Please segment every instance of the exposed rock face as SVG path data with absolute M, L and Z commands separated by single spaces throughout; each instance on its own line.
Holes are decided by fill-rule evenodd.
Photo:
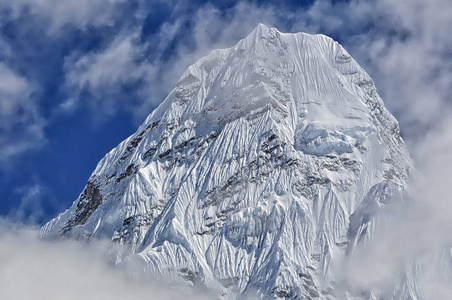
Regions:
M 370 77 L 338 43 L 323 35 L 286 34 L 260 24 L 252 33 L 232 48 L 214 51 L 188 68 L 173 91 L 139 128 L 137 132 L 111 151 L 103 158 L 90 178 L 86 189 L 68 210 L 44 226 L 41 231 L 41 236 L 56 237 L 66 234 L 76 238 L 106 238 L 129 247 L 132 253 L 150 270 L 195 284 L 203 284 L 216 289 L 225 297 L 245 298 L 257 294 L 277 298 L 328 299 L 345 297 L 334 285 L 335 274 L 331 267 L 332 260 L 345 255 L 357 243 L 369 237 L 375 209 L 385 204 L 385 198 L 401 197 L 414 167 L 399 133 L 398 123 L 384 106 Z
M 102 203 L 102 196 L 99 189 L 92 182 L 88 182 L 86 187 L 82 194 L 81 194 L 77 203 L 77 207 L 75 212 L 60 231 L 61 235 L 64 235 L 74 227 L 80 225 L 84 225 L 88 219 L 93 213 Z

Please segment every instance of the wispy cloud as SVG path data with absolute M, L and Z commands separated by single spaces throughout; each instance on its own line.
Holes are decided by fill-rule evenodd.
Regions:
M 118 102 L 122 101 L 125 108 L 129 105 L 127 97 L 133 98 L 133 90 L 129 91 L 131 93 L 122 97 L 118 97 L 127 85 L 133 85 L 142 81 L 147 83 L 152 78 L 155 71 L 153 66 L 148 62 L 144 55 L 145 44 L 140 43 L 136 34 L 126 32 L 118 35 L 107 48 L 93 53 L 81 54 L 73 54 L 66 58 L 65 64 L 66 78 L 66 83 L 70 91 L 71 97 L 62 104 L 63 109 L 70 110 L 74 108 L 83 96 L 82 93 L 89 94 L 91 102 L 90 104 L 96 111 L 100 111 L 105 114 L 114 113 L 117 108 L 122 106 Z
M 48 34 L 52 35 L 56 34 L 60 34 L 64 26 L 72 26 L 84 30 L 91 26 L 113 26 L 116 20 L 115 17 L 118 7 L 125 0 L 80 0 L 75 2 L 70 0 L 55 1 L 53 0 L 18 0 L 14 1 L 0 0 L 0 6 L 1 10 L 6 11 L 9 18 L 5 19 L 13 20 L 17 19 L 24 15 L 37 18 L 38 23 L 45 24 Z
M 17 208 L 12 213 L 9 217 L 14 220 L 19 220 L 28 224 L 38 224 L 37 220 L 44 215 L 44 210 L 42 206 L 42 198 L 44 195 L 44 187 L 37 183 L 32 184 L 34 185 L 19 187 L 21 188 L 16 189 L 16 194 L 20 202 Z
M 34 85 L 25 78 L 17 74 L 6 65 L 0 62 L 0 161 L 3 168 L 7 168 L 11 162 L 25 152 L 31 149 L 35 149 L 43 145 L 45 141 L 43 130 L 45 126 L 44 120 L 40 114 L 37 100 L 34 96 L 36 89 Z
M 446 28 L 452 28 L 452 4 L 448 1 L 439 0 L 429 1 L 378 1 L 372 11 L 378 27 L 380 22 L 392 30 L 388 32 L 364 35 L 352 46 L 351 52 L 355 50 L 361 59 L 366 62 L 388 107 L 395 112 L 410 143 L 414 143 L 423 136 L 419 134 L 435 127 L 439 120 L 446 118 L 450 115 L 452 102 L 451 94 L 452 90 L 452 39 Z
M 452 227 L 451 219 L 452 215 L 452 182 L 450 176 L 450 167 L 452 163 L 452 155 L 448 151 L 452 149 L 452 133 L 449 129 L 442 132 L 433 133 L 429 135 L 419 151 L 426 151 L 423 162 L 420 166 L 422 177 L 413 188 L 411 198 L 406 200 L 405 205 L 392 206 L 382 210 L 377 217 L 379 221 L 376 226 L 371 240 L 359 245 L 348 259 L 342 272 L 348 285 L 358 290 L 372 290 L 380 292 L 392 292 L 402 280 L 406 280 L 413 290 L 417 290 L 428 299 L 447 299 L 446 295 L 452 295 L 452 271 L 450 267 L 452 263 L 452 238 L 450 234 Z M 452 125 L 449 120 L 448 125 Z
M 14 189 L 13 195 L 16 202 L 12 204 L 12 207 L 7 216 L 8 220 L 14 220 L 15 223 L 23 225 L 24 224 L 32 225 L 41 224 L 47 220 L 49 212 L 55 213 L 56 212 L 60 212 L 65 209 L 57 200 L 51 189 L 46 186 L 34 175 L 30 183 L 19 186 Z
M 252 31 L 257 24 L 263 21 L 268 24 L 276 24 L 276 18 L 270 8 L 261 8 L 252 4 L 239 3 L 224 14 L 211 4 L 207 4 L 197 9 L 193 15 L 186 15 L 182 12 L 177 12 L 178 16 L 174 20 L 163 23 L 155 33 L 149 36 L 141 36 L 142 27 L 137 27 L 120 32 L 106 48 L 86 53 L 73 53 L 65 59 L 66 81 L 70 96 L 61 106 L 66 110 L 76 109 L 82 98 L 94 97 L 89 100 L 97 116 L 102 112 L 113 114 L 119 108 L 124 108 L 133 113 L 136 118 L 141 120 L 162 101 L 175 85 L 185 69 L 194 62 L 214 49 L 229 47 Z M 134 86 L 132 90 L 128 89 L 129 95 L 120 94 L 130 86 Z M 180 24 L 191 24 L 188 28 Z M 102 106 L 102 110 L 97 109 Z

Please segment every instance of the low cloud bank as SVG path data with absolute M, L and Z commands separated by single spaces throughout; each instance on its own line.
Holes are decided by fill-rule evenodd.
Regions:
M 20 226 L 1 219 L 0 224 L 0 299 L 64 299 L 68 300 L 91 299 L 131 300 L 138 299 L 213 299 L 214 297 L 206 291 L 195 290 L 187 287 L 177 287 L 166 282 L 149 276 L 134 276 L 139 270 L 131 267 L 127 268 L 117 268 L 109 262 L 108 253 L 108 243 L 94 242 L 89 245 L 75 241 L 68 240 L 60 241 L 47 241 L 37 238 L 37 231 L 33 228 Z

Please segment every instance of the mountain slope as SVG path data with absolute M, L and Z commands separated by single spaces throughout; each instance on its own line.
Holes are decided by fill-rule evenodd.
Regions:
M 357 243 L 368 238 L 372 227 L 372 212 L 394 198 L 401 199 L 414 166 L 399 133 L 398 123 L 384 106 L 370 77 L 337 42 L 323 35 L 285 34 L 261 24 L 248 36 L 232 48 L 213 51 L 188 68 L 164 102 L 148 117 L 135 134 L 124 141 L 102 159 L 88 181 L 86 188 L 70 208 L 42 228 L 40 236 L 51 237 L 67 236 L 79 239 L 106 238 L 128 247 L 148 270 L 216 288 L 225 296 L 245 297 L 256 294 L 295 298 L 308 298 L 341 296 L 330 279 L 336 276 L 331 266 L 333 259 L 344 256 Z

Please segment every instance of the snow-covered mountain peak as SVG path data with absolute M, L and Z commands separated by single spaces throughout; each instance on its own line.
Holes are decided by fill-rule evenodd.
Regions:
M 268 110 L 279 113 L 281 117 L 288 118 L 288 122 L 298 123 L 301 118 L 309 117 L 309 121 L 324 122 L 326 126 L 335 122 L 349 125 L 358 119 L 367 118 L 364 100 L 366 93 L 376 93 L 370 78 L 338 43 L 323 35 L 293 34 L 284 34 L 260 23 L 255 30 L 233 47 L 227 49 L 215 50 L 188 68 L 166 100 L 163 109 L 158 109 L 149 119 L 147 123 L 160 119 L 165 112 L 168 118 L 175 117 L 182 119 L 196 118 L 199 122 L 222 126 L 229 121 L 245 116 L 255 116 Z
M 334 286 L 334 272 L 330 266 L 332 258 L 345 255 L 359 240 L 367 239 L 378 203 L 387 203 L 390 198 L 401 198 L 413 166 L 399 132 L 398 123 L 384 106 L 370 77 L 336 41 L 322 35 L 287 34 L 260 24 L 253 32 L 231 48 L 215 50 L 188 68 L 170 94 L 139 128 L 137 132 L 108 153 L 99 163 L 80 196 L 68 210 L 44 226 L 41 231 L 42 236 L 57 237 L 63 235 L 78 238 L 109 238 L 115 243 L 127 245 L 148 270 L 182 279 L 193 284 L 204 284 L 232 297 L 245 297 L 251 292 L 283 298 L 341 296 Z

